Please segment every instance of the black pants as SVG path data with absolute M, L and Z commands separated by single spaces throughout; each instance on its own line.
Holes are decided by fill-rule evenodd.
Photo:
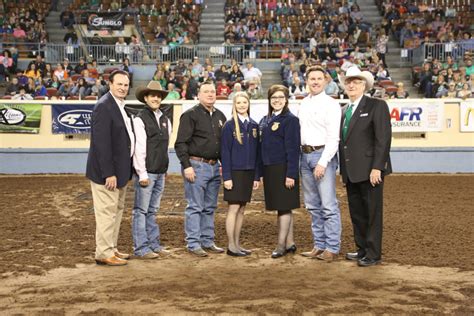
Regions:
M 366 258 L 375 259 L 381 259 L 382 249 L 383 212 L 383 183 L 379 184 L 374 187 L 370 184 L 370 181 L 366 181 L 355 183 L 348 181 L 346 188 L 348 197 L 349 207 L 353 227 L 355 244 L 358 248 L 358 252 L 365 253 Z

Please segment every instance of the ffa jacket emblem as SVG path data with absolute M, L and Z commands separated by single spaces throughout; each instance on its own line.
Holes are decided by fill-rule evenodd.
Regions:
M 274 131 L 275 131 L 279 128 L 280 122 L 274 122 L 272 126 L 271 125 L 271 130 Z
M 253 128 L 252 130 L 252 134 L 254 138 L 257 138 L 257 128 Z

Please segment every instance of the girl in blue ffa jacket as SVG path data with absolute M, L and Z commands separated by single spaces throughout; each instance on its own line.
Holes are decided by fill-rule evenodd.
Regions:
M 224 200 L 229 202 L 229 208 L 226 220 L 226 229 L 229 241 L 227 254 L 231 256 L 244 256 L 249 255 L 252 251 L 242 248 L 239 243 L 239 240 L 246 203 L 250 201 L 252 192 L 252 188 L 257 189 L 259 184 L 258 180 L 259 176 L 256 171 L 257 163 L 258 135 L 258 124 L 250 118 L 249 113 L 250 100 L 246 92 L 237 92 L 233 98 L 233 102 L 232 119 L 226 122 L 222 130 L 221 149 L 221 157 L 222 171 L 224 183 Z
M 284 85 L 272 85 L 268 91 L 269 104 L 268 113 L 260 122 L 261 160 L 263 167 L 258 169 L 262 171 L 263 178 L 266 210 L 278 210 L 278 244 L 270 257 L 278 258 L 290 253 L 296 252 L 293 235 L 293 222 L 292 209 L 300 208 L 299 193 L 299 166 L 300 144 L 300 126 L 298 118 L 291 113 L 288 107 L 289 91 Z

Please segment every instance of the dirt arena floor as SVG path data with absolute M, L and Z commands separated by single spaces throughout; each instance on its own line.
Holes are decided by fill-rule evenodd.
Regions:
M 0 315 L 110 315 L 143 314 L 373 314 L 445 314 L 474 315 L 474 261 L 472 252 L 474 224 L 472 196 L 474 175 L 392 175 L 386 179 L 385 194 L 383 265 L 363 269 L 341 257 L 337 262 L 329 263 L 304 258 L 298 254 L 275 260 L 269 257 L 276 241 L 276 215 L 263 210 L 262 189 L 256 192 L 246 214 L 242 235 L 242 244 L 255 252 L 250 257 L 232 258 L 225 255 L 211 255 L 207 258 L 194 258 L 184 250 L 183 211 L 185 206 L 181 177 L 169 175 L 158 219 L 163 243 L 171 252 L 170 256 L 151 261 L 131 260 L 126 267 L 104 267 L 93 264 L 95 225 L 89 183 L 83 176 L 0 176 Z M 295 212 L 295 238 L 299 253 L 312 248 L 309 216 L 302 207 Z M 345 191 L 340 184 L 338 190 L 343 222 L 342 253 L 353 250 L 352 233 Z M 134 195 L 130 189 L 120 237 L 120 251 L 132 252 L 131 229 L 131 209 Z M 216 218 L 216 243 L 225 247 L 225 203 L 220 203 Z

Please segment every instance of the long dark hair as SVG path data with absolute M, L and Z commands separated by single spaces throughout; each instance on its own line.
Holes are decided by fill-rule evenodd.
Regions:
M 273 110 L 272 106 L 271 105 L 271 96 L 277 92 L 280 91 L 284 93 L 286 99 L 285 101 L 285 105 L 282 110 L 281 114 L 286 114 L 289 110 L 288 106 L 289 102 L 289 92 L 288 88 L 283 85 L 279 84 L 274 84 L 269 88 L 268 93 L 268 117 L 271 117 Z

